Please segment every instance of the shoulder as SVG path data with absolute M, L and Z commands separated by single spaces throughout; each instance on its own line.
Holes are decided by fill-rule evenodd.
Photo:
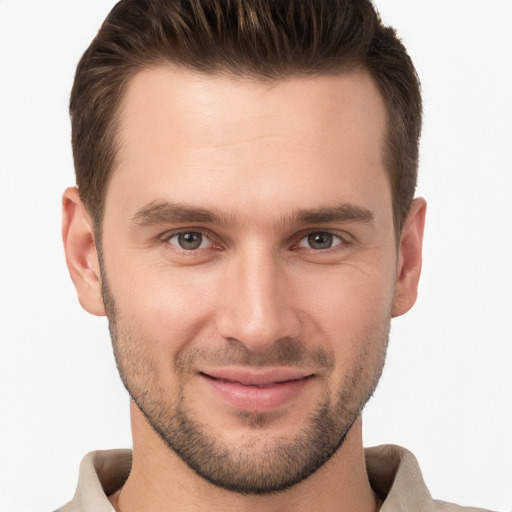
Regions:
M 487 509 L 460 506 L 455 504 L 443 501 L 437 500 L 433 500 L 434 506 L 434 511 L 437 512 L 492 512 Z
M 384 502 L 380 512 L 407 512 L 414 510 L 425 512 L 491 512 L 480 508 L 465 507 L 442 501 L 433 499 L 425 483 L 417 460 L 411 452 L 404 448 L 394 445 L 382 445 L 365 449 L 366 466 L 370 483 L 375 493 Z
M 124 483 L 130 471 L 132 460 L 132 454 L 130 450 L 109 450 L 91 452 L 84 457 L 80 466 L 79 479 L 75 495 L 70 503 L 54 512 L 114 512 L 108 499 L 109 495 L 117 491 Z

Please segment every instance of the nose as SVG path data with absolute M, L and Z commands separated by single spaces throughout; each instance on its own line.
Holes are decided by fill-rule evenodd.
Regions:
M 300 338 L 300 320 L 299 309 L 294 306 L 293 281 L 286 271 L 286 264 L 269 251 L 248 249 L 244 254 L 236 255 L 225 268 L 222 290 L 217 312 L 217 325 L 221 336 L 225 339 L 242 343 L 248 349 L 254 352 L 264 352 L 281 340 L 292 340 Z

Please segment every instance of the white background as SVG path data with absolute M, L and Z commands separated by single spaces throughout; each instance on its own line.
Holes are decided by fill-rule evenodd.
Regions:
M 512 510 L 512 164 L 511 156 L 512 134 L 512 0 L 376 0 L 385 21 L 396 26 L 414 60 L 423 83 L 425 114 L 419 193 L 429 200 L 424 270 L 418 303 L 408 315 L 394 322 L 388 361 L 380 388 L 368 406 L 365 418 L 365 445 L 393 442 L 408 447 L 417 455 L 432 495 L 441 499 L 506 511 Z M 60 239 L 60 196 L 65 187 L 74 183 L 67 104 L 76 63 L 114 2 L 110 0 L 0 0 L 0 511 L 13 512 L 50 511 L 72 498 L 80 460 L 88 450 L 130 446 L 127 396 L 118 379 L 104 319 L 89 316 L 80 309 L 66 270 Z

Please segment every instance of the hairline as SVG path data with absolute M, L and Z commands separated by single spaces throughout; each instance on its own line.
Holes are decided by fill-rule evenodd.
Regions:
M 332 66 L 317 70 L 298 70 L 284 73 L 280 76 L 274 76 L 248 70 L 242 70 L 236 71 L 222 64 L 205 68 L 187 63 L 177 61 L 163 55 L 156 58 L 147 59 L 145 63 L 134 63 L 126 73 L 122 81 L 115 104 L 115 109 L 107 130 L 107 136 L 112 155 L 112 159 L 103 188 L 99 206 L 95 211 L 91 211 L 90 205 L 85 205 L 93 220 L 94 233 L 97 247 L 101 250 L 102 230 L 107 193 L 114 173 L 119 171 L 117 163 L 117 158 L 122 146 L 120 135 L 122 120 L 129 86 L 135 76 L 145 71 L 168 69 L 179 72 L 188 71 L 198 76 L 226 78 L 243 82 L 257 84 L 275 84 L 296 78 L 314 78 L 349 75 L 358 71 L 366 73 L 375 85 L 385 109 L 386 117 L 382 148 L 382 160 L 391 194 L 392 207 L 395 241 L 398 246 L 406 215 L 404 214 L 402 223 L 398 224 L 391 168 L 391 154 L 390 144 L 392 140 L 391 125 L 394 116 L 379 84 L 366 63 L 350 59 L 339 63 L 338 67 Z

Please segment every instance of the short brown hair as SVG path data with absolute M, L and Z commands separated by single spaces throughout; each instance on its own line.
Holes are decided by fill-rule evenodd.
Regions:
M 391 184 L 395 233 L 400 233 L 412 201 L 417 181 L 418 147 L 421 129 L 422 107 L 419 81 L 412 62 L 393 29 L 383 25 L 370 0 L 120 0 L 112 10 L 79 63 L 71 96 L 72 141 L 77 184 L 81 198 L 91 214 L 97 229 L 101 226 L 107 183 L 115 166 L 117 115 L 128 80 L 140 70 L 169 62 L 206 73 L 228 73 L 253 77 L 260 80 L 279 80 L 296 75 L 319 75 L 334 74 L 361 67 L 370 73 L 382 94 L 388 112 L 385 162 Z

